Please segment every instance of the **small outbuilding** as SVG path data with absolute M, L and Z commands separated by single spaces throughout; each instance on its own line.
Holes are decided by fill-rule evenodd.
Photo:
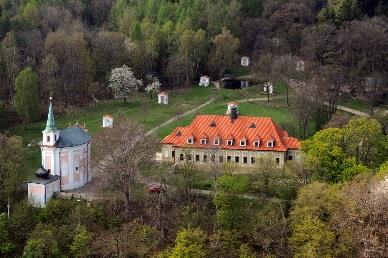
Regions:
M 305 64 L 303 60 L 298 60 L 300 61 L 297 61 L 296 67 L 296 71 L 304 71 L 305 69 Z
M 235 108 L 237 112 L 238 115 L 238 108 L 239 104 L 236 102 L 230 102 L 228 103 L 227 104 L 227 110 L 226 115 L 230 115 L 232 110 L 233 109 Z
M 246 56 L 243 56 L 241 59 L 241 66 L 246 67 L 248 67 L 250 64 L 250 58 Z
M 110 115 L 104 115 L 103 118 L 103 128 L 112 128 L 113 126 L 113 117 Z
M 268 92 L 269 94 L 273 94 L 273 84 L 270 82 L 268 82 L 264 84 L 264 86 L 263 91 L 267 93 Z
M 41 167 L 36 171 L 36 178 L 33 180 L 27 183 L 28 187 L 28 201 L 33 207 L 40 208 L 44 208 L 52 197 L 53 197 L 54 193 L 60 191 L 60 176 L 50 174 L 50 170 L 47 170 Z
M 168 98 L 168 94 L 165 92 L 161 92 L 157 94 L 158 98 L 158 104 L 163 104 L 167 105 L 169 100 Z
M 208 86 L 210 85 L 210 78 L 208 76 L 204 75 L 200 77 L 199 86 L 209 87 Z

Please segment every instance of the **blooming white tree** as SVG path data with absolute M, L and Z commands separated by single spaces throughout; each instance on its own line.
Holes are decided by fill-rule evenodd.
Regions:
M 141 87 L 143 83 L 142 80 L 138 80 L 134 75 L 134 74 L 129 66 L 123 65 L 124 66 L 118 68 L 112 69 L 111 74 L 109 78 L 109 83 L 108 87 L 112 89 L 114 96 L 114 98 L 123 98 L 125 103 L 126 101 L 127 96 L 128 96 L 138 91 L 140 87 Z
M 152 96 L 160 92 L 161 87 L 161 83 L 159 81 L 156 77 L 154 77 L 153 82 L 147 85 L 145 89 L 145 90 L 150 96 L 152 99 Z

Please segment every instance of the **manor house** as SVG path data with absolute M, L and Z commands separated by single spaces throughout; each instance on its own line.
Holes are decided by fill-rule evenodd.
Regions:
M 220 115 L 197 115 L 191 124 L 185 127 L 178 127 L 161 141 L 162 147 L 162 156 L 164 161 L 178 163 L 186 160 L 190 160 L 198 164 L 205 164 L 211 161 L 216 161 L 220 163 L 227 162 L 233 162 L 238 165 L 243 166 L 254 166 L 259 158 L 264 157 L 271 157 L 280 168 L 288 161 L 294 161 L 298 162 L 301 160 L 300 147 L 300 142 L 295 138 L 289 136 L 287 132 L 281 129 L 271 118 L 265 117 L 239 116 L 236 107 L 232 107 L 230 114 L 226 116 Z

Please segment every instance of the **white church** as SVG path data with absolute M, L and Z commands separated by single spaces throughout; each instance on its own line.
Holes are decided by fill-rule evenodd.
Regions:
M 83 186 L 91 180 L 90 158 L 91 144 L 91 138 L 86 129 L 77 124 L 62 130 L 56 129 L 54 115 L 50 96 L 48 117 L 46 127 L 42 134 L 43 139 L 40 143 L 41 155 L 41 166 L 36 172 L 36 178 L 28 183 L 28 199 L 31 204 L 36 207 L 45 207 L 48 202 L 55 192 L 77 189 Z

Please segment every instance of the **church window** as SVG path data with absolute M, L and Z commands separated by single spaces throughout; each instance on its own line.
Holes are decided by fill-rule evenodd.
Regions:
M 77 165 L 75 168 L 77 172 L 79 168 L 79 167 Z
M 50 136 L 48 134 L 46 138 L 48 143 L 49 141 L 50 143 Z

